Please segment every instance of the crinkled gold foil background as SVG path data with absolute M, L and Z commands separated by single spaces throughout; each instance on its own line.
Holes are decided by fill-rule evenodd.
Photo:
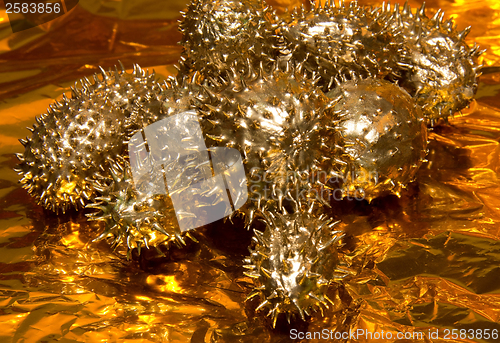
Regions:
M 200 242 L 161 258 L 148 256 L 128 262 L 119 252 L 113 252 L 105 242 L 91 243 L 100 229 L 87 221 L 81 212 L 57 216 L 42 210 L 19 186 L 13 167 L 17 163 L 13 153 L 23 151 L 18 139 L 29 133 L 25 128 L 79 78 L 94 73 L 98 65 L 111 68 L 120 59 L 128 69 L 134 63 L 155 70 L 161 79 L 176 72 L 173 66 L 181 51 L 176 42 L 181 38 L 176 29 L 180 11 L 187 6 L 186 1 L 143 1 L 81 0 L 79 5 L 64 16 L 39 27 L 13 34 L 3 6 L 0 15 L 0 342 L 289 342 L 289 327 L 270 330 L 262 316 L 253 314 L 252 304 L 244 301 L 253 281 L 243 275 L 242 262 L 251 236 L 238 225 L 216 223 L 193 233 Z M 299 331 L 366 329 L 372 332 L 416 332 L 441 329 L 440 339 L 426 338 L 428 342 L 465 342 L 486 340 L 444 339 L 443 329 L 500 329 L 500 146 L 500 71 L 491 67 L 481 78 L 476 102 L 461 116 L 431 133 L 428 162 L 422 167 L 417 180 L 402 197 L 377 200 L 372 204 L 341 202 L 333 210 L 343 221 L 341 225 L 349 234 L 346 246 L 358 275 L 349 280 L 340 292 L 346 306 L 341 312 L 328 313 L 326 318 L 313 317 L 308 325 L 296 324 Z M 460 29 L 472 25 L 469 43 L 475 41 L 488 51 L 482 57 L 485 66 L 500 67 L 500 3 L 496 0 L 435 0 L 427 2 L 428 14 L 441 8 L 454 19 Z M 281 10 L 295 5 L 299 1 L 275 0 L 271 4 Z M 409 1 L 413 8 L 421 4 L 417 1 Z M 359 3 L 378 5 L 374 0 Z

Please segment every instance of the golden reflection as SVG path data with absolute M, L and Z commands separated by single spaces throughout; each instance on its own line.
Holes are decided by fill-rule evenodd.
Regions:
M 75 181 L 69 182 L 65 180 L 64 179 L 61 183 L 61 187 L 59 189 L 57 193 L 57 197 L 61 199 L 61 200 L 65 200 L 65 197 L 73 194 L 74 191 L 77 185 L 77 182 Z
M 146 278 L 146 283 L 154 287 L 161 292 L 171 292 L 178 293 L 182 292 L 182 287 L 180 287 L 178 283 L 175 279 L 175 276 L 157 275 L 151 275 Z
M 61 238 L 61 243 L 69 248 L 74 248 L 83 246 L 82 245 L 82 243 L 79 237 L 79 232 L 77 231 L 74 232 Z

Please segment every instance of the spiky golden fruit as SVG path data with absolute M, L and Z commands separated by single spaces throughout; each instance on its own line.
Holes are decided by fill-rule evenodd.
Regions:
M 158 87 L 154 76 L 145 73 L 136 65 L 134 71 L 131 75 L 126 73 L 124 69 L 107 72 L 103 70 L 100 78 L 96 73 L 91 81 L 86 78 L 80 81 L 81 87 L 74 86 L 70 99 L 63 95 L 62 100 L 51 105 L 47 113 L 37 117 L 32 129 L 32 136 L 21 141 L 25 148 L 24 154 L 17 154 L 21 164 L 16 168 L 21 177 L 20 181 L 27 190 L 45 208 L 58 212 L 64 212 L 72 207 L 78 209 L 95 196 L 95 191 L 91 182 L 101 173 L 105 174 L 111 160 L 123 153 L 130 125 L 136 121 L 132 113 L 135 101 L 147 95 Z
M 395 38 L 399 35 L 399 28 L 388 23 L 385 17 L 378 12 L 358 5 L 355 1 L 348 4 L 341 3 L 337 6 L 334 1 L 328 1 L 322 6 L 314 6 L 310 11 L 300 10 L 293 13 L 282 29 L 286 48 L 283 53 L 300 68 L 306 70 L 311 77 L 319 77 L 319 84 L 326 92 L 335 87 L 335 79 L 342 76 L 349 76 L 353 74 L 359 76 L 385 77 L 396 72 L 398 59 L 403 46 L 400 40 Z
M 159 245 L 171 243 L 181 246 L 185 243 L 175 218 L 176 214 L 170 198 L 165 194 L 142 194 L 136 190 L 130 165 L 127 159 L 118 157 L 111 163 L 108 176 L 99 178 L 92 181 L 93 188 L 99 191 L 100 195 L 96 197 L 93 203 L 88 203 L 87 208 L 97 209 L 97 211 L 87 214 L 89 220 L 104 222 L 104 230 L 95 241 L 111 237 L 113 249 L 120 244 L 127 244 L 129 254 L 132 249 L 137 248 L 140 255 L 141 249 L 153 247 L 159 249 Z
M 342 166 L 334 157 L 338 155 L 340 135 L 336 127 L 340 119 L 333 112 L 334 101 L 326 96 L 300 74 L 289 70 L 259 68 L 255 71 L 249 63 L 246 69 L 249 73 L 240 73 L 234 70 L 218 83 L 211 86 L 199 83 L 197 79 L 169 79 L 161 92 L 149 98 L 151 101 L 136 102 L 135 118 L 142 124 L 152 115 L 159 121 L 189 110 L 198 114 L 207 148 L 220 147 L 235 148 L 241 153 L 247 174 L 250 198 L 246 205 L 235 212 L 244 214 L 247 226 L 251 223 L 256 213 L 266 210 L 280 210 L 285 202 L 304 196 L 302 192 L 337 175 Z M 113 233 L 117 237 L 135 236 L 137 228 L 121 224 L 121 215 L 107 216 L 104 211 L 97 216 L 107 222 L 107 227 L 114 227 L 123 234 Z M 134 202 L 132 197 L 125 207 L 133 210 Z M 150 246 L 157 244 L 146 237 Z M 114 204 L 115 200 L 110 198 L 105 201 Z M 182 170 L 176 180 L 182 180 Z M 95 186 L 102 192 L 102 186 Z M 139 197 L 138 202 L 145 200 Z
M 329 179 L 338 176 L 342 166 L 341 162 L 336 158 L 340 152 L 338 124 L 342 116 L 334 114 L 332 108 L 336 101 L 328 97 L 300 73 L 276 70 L 266 74 L 262 70 L 250 76 L 232 74 L 222 89 L 217 89 L 217 104 L 204 110 L 205 125 L 204 129 L 213 144 L 221 144 L 225 146 L 234 147 L 241 151 L 245 158 L 245 164 L 248 171 L 251 202 L 241 211 L 246 211 L 248 223 L 252 220 L 254 211 L 280 209 L 284 201 L 302 196 L 302 191 L 321 185 Z
M 276 58 L 278 51 L 275 47 L 277 41 L 276 32 L 278 19 L 275 13 L 261 0 L 246 0 L 242 1 L 230 0 L 218 0 L 214 1 L 200 0 L 193 0 L 189 5 L 187 11 L 184 15 L 179 27 L 183 35 L 180 43 L 184 49 L 181 59 L 179 76 L 187 75 L 193 72 L 198 72 L 207 77 L 213 77 L 219 75 L 224 76 L 226 71 L 232 67 L 235 68 L 244 67 L 244 61 L 248 59 L 254 67 L 272 62 Z
M 391 193 L 398 195 L 405 186 L 414 179 L 417 171 L 426 155 L 427 137 L 427 131 L 420 110 L 413 99 L 406 91 L 394 84 L 384 80 L 374 79 L 359 79 L 347 81 L 339 85 L 335 90 L 327 94 L 331 97 L 340 99 L 334 107 L 335 111 L 344 114 L 339 129 L 344 140 L 344 155 L 339 158 L 346 162 L 343 178 L 339 180 L 343 194 L 354 198 L 370 200 L 377 196 Z
M 250 255 L 245 261 L 246 275 L 256 279 L 257 287 L 247 296 L 247 300 L 257 296 L 261 302 L 256 310 L 266 309 L 274 327 L 280 314 L 285 314 L 288 320 L 297 313 L 304 321 L 306 315 L 318 310 L 323 313 L 324 308 L 336 307 L 335 303 L 327 295 L 328 287 L 348 275 L 345 264 L 338 251 L 343 232 L 333 229 L 337 222 L 314 210 L 314 200 L 309 209 L 295 208 L 294 213 L 264 212 L 263 216 L 266 227 L 264 232 L 254 230 L 253 249 L 249 249 Z
M 476 45 L 471 49 L 464 39 L 470 31 L 470 27 L 460 32 L 456 28 L 452 19 L 443 22 L 444 13 L 439 9 L 431 19 L 425 15 L 425 4 L 414 13 L 406 2 L 402 9 L 397 5 L 391 10 L 390 5 L 384 6 L 380 9 L 381 13 L 389 16 L 387 21 L 390 26 L 401 31 L 397 39 L 403 43 L 405 47 L 398 63 L 401 77 L 397 78 L 401 86 L 407 89 L 411 95 L 415 97 L 418 104 L 431 125 L 441 118 L 445 119 L 464 108 L 472 101 L 477 89 L 477 79 L 480 74 L 477 59 L 482 52 Z
M 341 148 L 339 144 L 340 136 L 337 127 L 342 116 L 332 114 L 335 101 L 328 97 L 309 80 L 291 68 L 267 68 L 263 66 L 254 69 L 250 62 L 246 61 L 244 74 L 233 69 L 217 81 L 211 83 L 189 78 L 170 80 L 159 97 L 163 103 L 158 113 L 158 118 L 164 118 L 184 111 L 195 110 L 198 114 L 207 147 L 227 147 L 237 149 L 242 155 L 247 173 L 250 199 L 247 205 L 236 212 L 246 214 L 247 226 L 253 220 L 255 213 L 267 209 L 279 209 L 287 198 L 294 198 L 315 185 L 318 186 L 332 178 L 340 175 L 342 161 L 336 160 Z M 148 104 L 143 104 L 144 113 L 139 116 L 146 116 Z

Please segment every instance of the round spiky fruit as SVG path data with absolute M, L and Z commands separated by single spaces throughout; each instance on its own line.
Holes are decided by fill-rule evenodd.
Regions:
M 477 63 L 477 57 L 482 53 L 476 45 L 471 49 L 466 42 L 465 38 L 469 31 L 470 27 L 460 32 L 456 30 L 453 20 L 443 21 L 444 13 L 440 10 L 430 19 L 425 14 L 425 4 L 414 13 L 406 2 L 401 11 L 397 4 L 392 11 L 389 4 L 380 11 L 390 16 L 388 22 L 391 26 L 400 30 L 401 34 L 397 38 L 405 43 L 405 50 L 399 63 L 400 75 L 400 85 L 407 89 L 411 95 L 415 97 L 418 104 L 431 125 L 438 119 L 451 116 L 465 107 L 470 103 L 477 90 L 477 79 L 480 73 L 478 71 L 480 67 Z
M 102 221 L 105 227 L 102 233 L 95 241 L 111 237 L 113 247 L 123 244 L 127 245 L 129 254 L 132 249 L 137 248 L 139 255 L 142 247 L 148 248 L 153 247 L 158 249 L 160 245 L 172 242 L 179 246 L 185 245 L 178 225 L 175 219 L 176 215 L 172 202 L 166 194 L 142 194 L 136 190 L 129 162 L 123 158 L 118 158 L 109 168 L 110 176 L 93 181 L 93 186 L 102 194 L 92 203 L 88 204 L 86 208 L 93 208 L 99 211 L 87 214 L 89 220 Z
M 21 176 L 20 182 L 38 202 L 46 208 L 58 212 L 64 212 L 72 207 L 77 209 L 94 197 L 95 191 L 91 182 L 98 174 L 105 173 L 110 159 L 123 152 L 129 125 L 136 120 L 131 116 L 134 101 L 144 96 L 157 87 L 154 75 L 145 74 L 137 65 L 133 74 L 128 74 L 122 69 L 108 72 L 102 71 L 102 77 L 95 74 L 92 82 L 86 78 L 80 81 L 81 88 L 73 87 L 70 99 L 64 95 L 61 101 L 51 105 L 47 113 L 38 117 L 32 129 L 32 137 L 21 141 L 25 148 L 24 154 L 17 154 L 21 162 L 16 169 Z
M 244 155 L 250 176 L 250 187 L 254 186 L 254 194 L 262 204 L 266 201 L 266 188 L 270 198 L 274 198 L 280 204 L 283 198 L 291 191 L 312 187 L 313 183 L 327 180 L 336 175 L 341 167 L 335 159 L 340 149 L 338 144 L 340 137 L 336 129 L 340 116 L 333 115 L 332 107 L 336 102 L 327 97 L 301 74 L 284 71 L 274 71 L 268 74 L 261 74 L 243 78 L 235 73 L 230 76 L 229 83 L 217 92 L 219 99 L 217 106 L 205 112 L 207 123 L 206 132 L 210 132 L 209 138 L 216 144 L 221 144 L 239 149 Z
M 254 72 L 250 66 L 248 75 L 233 71 L 226 76 L 228 81 L 210 90 L 206 89 L 208 96 L 198 108 L 202 117 L 201 122 L 208 146 L 223 146 L 235 148 L 242 153 L 247 172 L 251 202 L 239 212 L 246 213 L 247 225 L 251 222 L 255 211 L 275 208 L 279 209 L 286 197 L 295 199 L 303 189 L 307 189 L 338 175 L 342 167 L 335 158 L 340 152 L 340 137 L 337 127 L 340 117 L 334 114 L 332 108 L 336 102 L 329 98 L 310 81 L 301 74 L 290 70 L 274 70 L 267 72 L 261 67 Z
M 427 131 L 420 111 L 414 100 L 406 91 L 394 84 L 384 80 L 373 79 L 348 80 L 327 95 L 340 98 L 334 109 L 344 115 L 339 129 L 344 139 L 344 153 L 341 158 L 346 162 L 343 179 L 339 181 L 344 195 L 370 200 L 377 196 L 388 193 L 399 195 L 402 188 L 412 181 L 426 154 L 427 138 Z
M 265 64 L 274 60 L 277 53 L 274 44 L 278 19 L 273 11 L 267 7 L 262 0 L 247 0 L 243 1 L 229 0 L 218 0 L 214 1 L 200 0 L 193 0 L 188 7 L 179 28 L 183 35 L 181 43 L 184 49 L 180 62 L 180 77 L 195 71 L 207 76 L 212 77 L 219 75 L 224 75 L 227 68 L 240 66 L 240 62 L 249 59 L 253 65 L 257 66 L 261 63 Z
M 384 77 L 393 73 L 397 68 L 398 57 L 403 46 L 400 40 L 395 38 L 399 35 L 399 28 L 388 24 L 385 17 L 367 8 L 358 6 L 355 1 L 346 6 L 342 1 L 337 7 L 333 1 L 327 1 L 324 6 L 317 6 L 310 11 L 302 11 L 294 12 L 287 24 L 283 28 L 283 33 L 286 43 L 286 48 L 283 52 L 301 68 L 307 71 L 312 77 L 319 76 L 319 84 L 325 92 L 335 87 L 335 79 L 340 76 L 348 76 L 352 74 L 364 76 Z
M 289 322 L 291 316 L 297 314 L 304 320 L 306 315 L 311 315 L 312 311 L 321 311 L 325 308 L 336 307 L 335 302 L 326 295 L 329 285 L 344 278 L 348 272 L 344 269 L 343 262 L 338 250 L 340 246 L 339 242 L 343 236 L 343 232 L 332 230 L 337 223 L 323 215 L 317 215 L 312 206 L 307 210 L 296 208 L 294 213 L 265 212 L 263 215 L 266 228 L 264 232 L 255 230 L 253 240 L 254 245 L 253 249 L 249 249 L 251 254 L 245 261 L 246 275 L 256 279 L 257 286 L 247 298 L 259 297 L 261 302 L 257 309 L 266 309 L 274 327 L 280 313 L 285 313 Z

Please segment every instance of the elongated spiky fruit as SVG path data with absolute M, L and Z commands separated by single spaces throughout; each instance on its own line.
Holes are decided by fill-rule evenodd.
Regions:
M 314 311 L 336 306 L 334 301 L 328 298 L 327 291 L 330 284 L 340 280 L 348 274 L 338 250 L 340 246 L 339 242 L 343 236 L 342 231 L 332 230 L 336 223 L 324 215 L 317 215 L 312 206 L 307 210 L 297 208 L 294 213 L 264 212 L 265 232 L 255 231 L 253 239 L 255 248 L 249 249 L 251 254 L 245 261 L 246 275 L 256 279 L 257 286 L 247 299 L 259 297 L 261 302 L 257 309 L 266 309 L 274 327 L 280 314 L 285 313 L 289 322 L 291 316 L 298 314 L 303 320 Z
M 331 90 L 335 85 L 335 78 L 351 75 L 381 77 L 392 75 L 397 69 L 398 58 L 403 47 L 401 40 L 396 38 L 399 34 L 399 27 L 391 26 L 379 12 L 358 6 L 354 1 L 346 6 L 343 2 L 337 6 L 333 1 L 327 1 L 324 6 L 317 6 L 310 11 L 297 11 L 292 14 L 290 20 L 283 27 L 283 36 L 286 42 L 286 48 L 283 52 L 301 68 L 305 69 L 311 77 L 318 75 L 320 79 L 319 84 L 325 92 Z
M 20 162 L 17 170 L 21 177 L 21 183 L 38 202 L 46 208 L 58 212 L 64 212 L 70 207 L 78 208 L 94 197 L 95 191 L 91 182 L 100 174 L 105 174 L 109 164 L 109 160 L 122 153 L 131 123 L 136 121 L 132 116 L 133 103 L 158 87 L 154 75 L 145 74 L 137 65 L 133 74 L 128 74 L 122 69 L 108 72 L 102 71 L 102 76 L 95 75 L 92 82 L 86 78 L 80 81 L 82 87 L 72 89 L 72 95 L 69 99 L 64 94 L 61 101 L 51 105 L 47 113 L 37 118 L 33 127 L 31 137 L 21 141 L 25 148 L 24 153 L 18 155 Z
M 207 76 L 212 77 L 219 75 L 223 76 L 230 67 L 238 67 L 241 61 L 250 60 L 253 66 L 257 66 L 261 63 L 266 64 L 273 61 L 277 53 L 274 44 L 278 19 L 273 11 L 267 7 L 262 0 L 247 0 L 243 1 L 229 0 L 193 0 L 190 4 L 179 27 L 183 35 L 181 42 L 184 49 L 180 62 L 180 77 L 195 71 Z
M 221 144 L 236 148 L 244 154 L 250 177 L 250 190 L 256 201 L 258 210 L 269 209 L 268 205 L 280 207 L 284 197 L 291 191 L 311 188 L 315 182 L 323 182 L 336 175 L 341 167 L 335 158 L 340 150 L 339 141 L 340 137 L 336 128 L 342 115 L 334 116 L 331 108 L 336 102 L 327 97 L 309 81 L 300 74 L 286 71 L 275 71 L 266 75 L 261 73 L 243 78 L 239 75 L 233 74 L 229 79 L 229 83 L 217 92 L 219 99 L 217 106 L 211 108 L 204 114 L 208 120 L 205 131 L 214 144 Z M 313 177 L 321 171 L 321 177 Z
M 399 80 L 401 85 L 408 90 L 411 95 L 415 97 L 425 116 L 431 125 L 439 118 L 447 118 L 467 106 L 471 101 L 477 90 L 477 81 L 480 67 L 477 62 L 477 57 L 482 53 L 476 45 L 471 49 L 465 41 L 465 36 L 469 33 L 470 27 L 460 32 L 456 28 L 452 19 L 443 22 L 444 13 L 440 10 L 431 18 L 425 16 L 425 4 L 414 13 L 406 2 L 401 11 L 397 4 L 392 11 L 389 4 L 382 7 L 381 12 L 390 16 L 388 22 L 391 26 L 400 30 L 401 34 L 396 38 L 404 43 L 405 49 L 400 61 L 399 66 L 401 76 Z
M 342 192 L 346 195 L 360 199 L 364 198 L 370 200 L 377 196 L 390 193 L 398 195 L 407 184 L 412 181 L 426 154 L 427 138 L 427 132 L 424 121 L 418 107 L 412 98 L 406 91 L 394 84 L 384 80 L 373 79 L 348 80 L 327 95 L 340 98 L 334 109 L 344 115 L 339 129 L 344 139 L 344 154 L 342 158 L 346 163 L 346 168 L 340 181 Z

